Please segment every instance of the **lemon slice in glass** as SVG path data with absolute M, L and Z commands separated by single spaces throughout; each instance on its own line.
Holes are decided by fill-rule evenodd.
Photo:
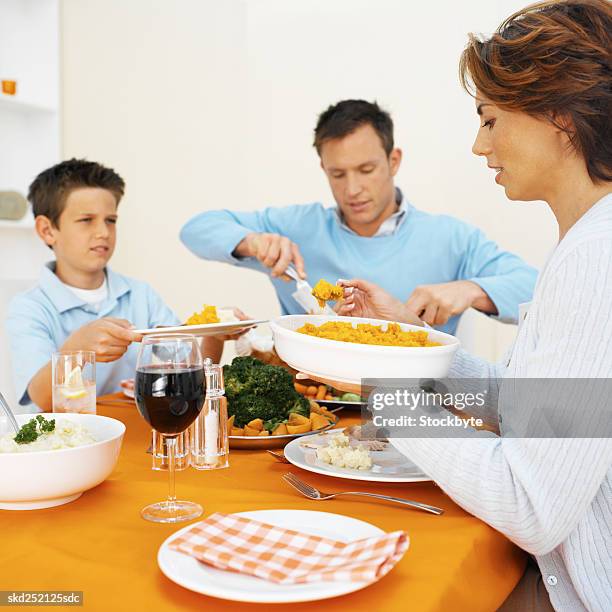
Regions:
M 83 397 L 87 395 L 87 392 L 82 377 L 81 366 L 76 366 L 69 374 L 66 380 L 65 385 L 62 389 L 62 394 L 68 399 L 75 399 Z

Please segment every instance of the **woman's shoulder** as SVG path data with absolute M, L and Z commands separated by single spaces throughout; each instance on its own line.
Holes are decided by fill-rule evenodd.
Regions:
M 576 222 L 556 248 L 547 267 L 547 271 L 552 272 L 557 269 L 575 266 L 580 274 L 601 274 L 602 267 L 612 266 L 612 261 L 609 256 L 612 249 L 612 194 L 608 194 L 597 203 Z

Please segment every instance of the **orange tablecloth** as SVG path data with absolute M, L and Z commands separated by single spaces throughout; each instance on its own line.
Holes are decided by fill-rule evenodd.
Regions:
M 84 609 L 159 612 L 169 610 L 279 610 L 369 610 L 462 611 L 495 610 L 512 590 L 524 570 L 525 554 L 499 533 L 460 509 L 433 483 L 383 485 L 359 482 L 359 488 L 417 500 L 446 509 L 445 515 L 436 516 L 387 504 L 348 497 L 322 502 L 306 500 L 281 480 L 282 473 L 292 471 L 323 490 L 350 490 L 357 483 L 313 474 L 280 463 L 263 451 L 231 451 L 229 469 L 205 472 L 189 469 L 177 473 L 177 496 L 202 503 L 206 514 L 217 512 L 227 513 L 259 509 L 309 509 L 337 513 L 368 521 L 386 531 L 404 529 L 410 534 L 411 546 L 402 560 L 384 579 L 364 590 L 334 599 L 300 604 L 265 606 L 224 601 L 193 593 L 171 582 L 160 572 L 155 558 L 162 540 L 181 527 L 147 523 L 138 516 L 143 505 L 166 498 L 167 486 L 166 473 L 150 470 L 151 458 L 145 452 L 150 440 L 150 430 L 133 406 L 105 406 L 101 397 L 97 413 L 123 420 L 127 428 L 118 465 L 109 479 L 68 505 L 37 511 L 0 511 L 0 590 L 84 590 Z M 357 420 L 345 410 L 340 424 Z

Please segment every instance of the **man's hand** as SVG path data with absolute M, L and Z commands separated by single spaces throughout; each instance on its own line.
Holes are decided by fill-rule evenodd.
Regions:
M 131 331 L 132 324 L 127 320 L 108 317 L 97 320 L 82 327 L 71 334 L 60 350 L 84 350 L 96 352 L 96 361 L 103 362 L 111 362 L 120 358 L 126 351 L 129 345 L 133 342 L 141 340 L 142 336 Z
M 406 302 L 408 308 L 419 315 L 421 319 L 430 325 L 443 325 L 452 317 L 460 314 L 472 306 L 486 313 L 497 314 L 497 309 L 484 290 L 478 285 L 471 281 L 454 281 L 446 283 L 418 286 Z
M 278 234 L 268 233 L 250 233 L 235 247 L 234 254 L 240 257 L 254 257 L 265 266 L 271 269 L 271 276 L 276 277 L 282 277 L 289 264 L 293 263 L 300 278 L 305 279 L 304 261 L 297 245 L 287 238 Z M 283 277 L 288 281 L 288 277 Z
M 422 326 L 423 322 L 418 317 L 408 306 L 388 293 L 383 289 L 373 283 L 361 280 L 339 280 L 338 284 L 345 289 L 343 301 L 337 304 L 335 310 L 341 316 L 348 316 L 380 319 L 407 323 Z

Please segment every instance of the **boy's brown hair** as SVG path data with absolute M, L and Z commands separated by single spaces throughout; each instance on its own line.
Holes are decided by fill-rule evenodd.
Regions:
M 34 180 L 29 188 L 28 199 L 32 205 L 34 216 L 45 215 L 55 227 L 59 227 L 59 220 L 69 194 L 75 189 L 91 187 L 105 189 L 111 192 L 115 198 L 118 205 L 124 193 L 125 187 L 125 181 L 113 170 L 95 162 L 74 158 L 55 165 L 41 172 Z
M 460 77 L 463 87 L 471 94 L 479 92 L 494 104 L 505 110 L 523 112 L 533 116 L 546 118 L 568 135 L 571 145 L 584 159 L 592 182 L 612 181 L 612 4 L 607 0 L 561 0 L 541 2 L 529 6 L 506 19 L 489 39 L 480 39 L 472 34 L 460 60 Z

